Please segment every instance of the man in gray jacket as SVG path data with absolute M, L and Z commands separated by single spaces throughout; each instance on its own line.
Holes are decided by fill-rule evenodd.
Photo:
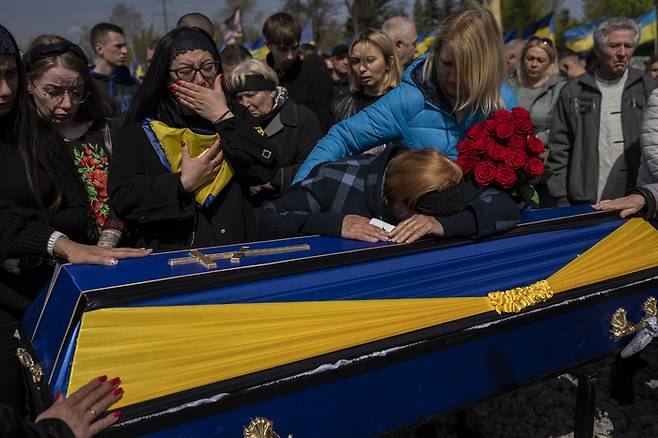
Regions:
M 595 69 L 570 80 L 562 90 L 557 105 L 549 139 L 549 154 L 547 163 L 553 174 L 548 182 L 549 192 L 556 198 L 558 206 L 583 203 L 594 203 L 600 200 L 620 197 L 635 186 L 640 162 L 640 146 L 639 142 L 642 113 L 649 95 L 658 83 L 639 70 L 629 68 L 630 60 L 639 39 L 640 31 L 634 20 L 622 17 L 608 19 L 599 25 L 594 33 L 594 49 L 599 61 Z
M 658 197 L 658 183 L 653 183 L 638 188 L 634 190 L 627 196 L 610 200 L 604 200 L 592 206 L 594 209 L 603 211 L 616 210 L 620 211 L 620 217 L 624 218 L 637 213 L 641 211 L 646 219 L 658 219 L 658 209 L 657 205 Z

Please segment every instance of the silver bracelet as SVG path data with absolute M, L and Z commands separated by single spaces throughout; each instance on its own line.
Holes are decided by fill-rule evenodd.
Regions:
M 67 236 L 62 233 L 58 231 L 54 231 L 50 236 L 47 243 L 47 253 L 51 256 L 55 255 L 54 254 L 54 248 L 57 241 L 60 237 L 67 239 Z

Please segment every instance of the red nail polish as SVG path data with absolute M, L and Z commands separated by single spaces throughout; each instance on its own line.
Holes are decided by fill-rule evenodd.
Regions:
M 112 415 L 114 416 L 112 417 L 119 418 L 121 414 L 121 412 L 119 411 L 115 411 Z
M 175 82 L 177 86 L 178 85 L 179 85 L 183 82 L 180 80 L 178 80 Z
M 114 386 L 118 384 L 120 382 L 120 378 L 118 377 L 116 377 L 110 380 L 110 384 Z
M 123 389 L 121 388 L 117 388 L 113 393 L 115 397 L 118 397 L 123 391 Z
M 102 383 L 106 381 L 108 377 L 105 375 L 101 375 L 103 376 L 98 377 L 98 380 Z
M 60 391 L 58 391 L 56 392 L 55 401 L 59 400 L 59 399 L 61 396 L 62 395 Z

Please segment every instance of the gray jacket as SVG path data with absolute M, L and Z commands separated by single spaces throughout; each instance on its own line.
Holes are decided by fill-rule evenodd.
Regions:
M 637 186 L 658 182 L 658 89 L 655 89 L 650 96 L 642 120 L 640 141 L 641 143 L 641 162 Z
M 638 188 L 633 191 L 633 193 L 637 193 L 642 195 L 645 199 L 646 203 L 646 212 L 645 219 L 658 219 L 658 210 L 657 206 L 658 194 L 658 183 L 653 183 Z
M 593 203 L 597 201 L 599 158 L 598 153 L 601 95 L 592 71 L 569 80 L 562 90 L 559 97 L 549 139 L 549 154 L 547 162 L 549 168 L 553 173 L 547 184 L 551 195 L 555 197 L 559 206 L 582 203 Z M 635 186 L 640 164 L 640 128 L 643 111 L 650 93 L 658 84 L 655 80 L 647 76 L 640 70 L 630 68 L 622 97 L 621 110 L 624 141 L 624 156 L 628 170 L 627 191 Z
M 517 82 L 513 84 L 517 97 L 520 106 L 526 109 L 530 112 L 532 122 L 535 128 L 535 133 L 546 145 L 548 142 L 550 130 L 554 116 L 555 107 L 561 91 L 567 81 L 565 78 L 558 74 L 549 79 L 542 87 L 535 88 L 531 88 L 524 86 Z

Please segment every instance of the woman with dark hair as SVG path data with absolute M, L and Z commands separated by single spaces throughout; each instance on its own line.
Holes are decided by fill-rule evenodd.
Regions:
M 28 86 L 24 69 L 15 40 L 5 28 L 0 25 L 0 179 L 2 183 L 0 187 L 0 367 L 3 371 L 0 381 L 0 403 L 11 407 L 21 418 L 34 418 L 48 405 L 47 386 L 46 382 L 35 385 L 16 355 L 21 351 L 28 354 L 32 350 L 19 321 L 30 302 L 52 274 L 56 258 L 64 258 L 70 262 L 114 265 L 121 258 L 147 255 L 149 251 L 133 249 L 110 249 L 76 243 L 74 238 L 84 238 L 87 217 L 84 194 L 80 188 L 71 153 L 61 136 L 46 119 L 40 116 L 27 92 Z M 12 424 L 4 421 L 6 411 L 2 410 L 1 426 L 5 427 Z M 85 420 L 87 427 L 98 417 L 89 415 Z
M 245 108 L 239 105 L 229 109 L 223 89 L 223 78 L 219 54 L 213 41 L 206 33 L 194 28 L 181 27 L 171 31 L 161 39 L 155 51 L 151 65 L 126 115 L 126 119 L 116 144 L 110 181 L 110 195 L 114 209 L 132 231 L 138 245 L 161 250 L 244 242 L 253 237 L 256 231 L 255 216 L 249 200 L 249 187 L 270 181 L 275 169 L 275 152 L 266 139 L 247 120 L 249 116 Z
M 89 74 L 88 61 L 82 50 L 76 45 L 65 39 L 54 35 L 41 35 L 32 42 L 24 56 L 29 91 L 40 114 L 52 123 L 72 151 L 75 166 L 80 176 L 83 189 L 87 197 L 88 221 L 86 236 L 90 242 L 98 242 L 100 246 L 112 247 L 116 246 L 121 236 L 123 224 L 110 214 L 107 190 L 107 175 L 112 147 L 113 129 L 114 124 L 105 119 L 104 109 L 113 105 L 109 98 L 104 98 Z

